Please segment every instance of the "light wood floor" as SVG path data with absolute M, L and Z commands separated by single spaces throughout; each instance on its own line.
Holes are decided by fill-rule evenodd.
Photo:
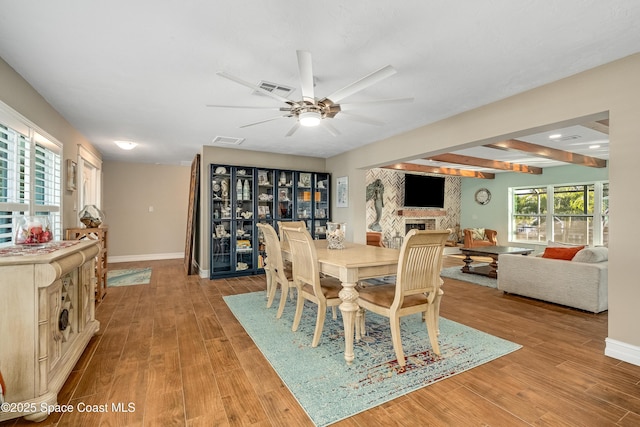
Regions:
M 181 260 L 112 264 L 109 268 L 154 267 L 150 285 L 109 288 L 106 299 L 96 307 L 102 330 L 93 339 L 59 395 L 59 403 L 102 405 L 122 402 L 135 404 L 135 413 L 81 413 L 53 414 L 38 426 L 309 426 L 313 424 L 224 304 L 223 295 L 265 290 L 264 276 L 258 276 L 211 281 L 184 275 Z M 445 292 L 441 312 L 444 317 L 524 345 L 522 349 L 479 367 L 414 392 L 335 424 L 339 427 L 489 425 L 493 426 L 560 425 L 589 426 L 640 426 L 640 367 L 603 356 L 604 340 L 607 335 L 607 313 L 595 315 L 523 298 L 505 295 L 501 291 L 445 278 Z M 0 426 L 34 424 L 20 421 L 0 422 Z M 447 257 L 446 266 L 463 264 L 457 258 Z

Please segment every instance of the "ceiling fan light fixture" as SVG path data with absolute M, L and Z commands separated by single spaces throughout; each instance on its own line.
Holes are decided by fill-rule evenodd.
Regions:
M 302 126 L 309 127 L 319 126 L 322 117 L 320 113 L 315 111 L 308 111 L 299 114 L 299 121 Z

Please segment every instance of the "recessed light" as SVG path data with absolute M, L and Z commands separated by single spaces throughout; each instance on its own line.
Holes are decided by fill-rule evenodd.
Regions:
M 134 142 L 130 141 L 114 141 L 115 144 L 120 148 L 124 150 L 131 150 L 135 148 L 138 144 Z
M 600 145 L 596 144 L 592 145 L 591 146 L 590 144 L 589 149 L 596 149 L 601 147 Z
M 553 134 L 549 136 L 549 139 L 558 139 L 562 137 L 562 135 L 560 134 Z

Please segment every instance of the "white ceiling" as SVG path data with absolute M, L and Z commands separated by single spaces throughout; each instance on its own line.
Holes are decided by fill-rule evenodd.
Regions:
M 107 2 L 67 0 L 0 0 L 0 56 L 20 74 L 109 160 L 172 164 L 189 163 L 203 145 L 210 145 L 216 136 L 245 138 L 237 148 L 292 154 L 328 157 L 401 133 L 620 58 L 640 51 L 640 2 L 636 0 L 525 0 L 391 1 L 379 0 L 323 1 L 194 1 L 112 0 Z M 387 123 L 380 127 L 347 120 L 339 113 L 332 123 L 342 134 L 334 137 L 321 128 L 302 128 L 289 138 L 284 136 L 293 125 L 293 117 L 244 128 L 239 126 L 275 116 L 274 112 L 245 109 L 238 110 L 206 108 L 206 104 L 230 104 L 280 107 L 278 102 L 216 75 L 223 70 L 255 84 L 264 80 L 297 88 L 290 97 L 300 99 L 296 53 L 300 49 L 312 52 L 316 96 L 323 97 L 389 63 L 398 73 L 342 101 L 346 103 L 397 97 L 415 97 L 414 103 L 362 109 L 357 113 Z M 516 162 L 521 157 L 500 151 L 475 148 L 464 150 L 463 154 Z M 116 147 L 113 140 L 133 140 L 140 145 L 127 153 Z M 541 143 L 546 135 L 519 139 Z M 574 134 L 585 129 L 570 129 Z M 602 134 L 589 136 L 604 139 Z

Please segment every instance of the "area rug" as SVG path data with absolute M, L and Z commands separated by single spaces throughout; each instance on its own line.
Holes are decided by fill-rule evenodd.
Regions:
M 519 345 L 443 318 L 440 321 L 440 338 L 441 356 L 435 355 L 431 350 L 425 325 L 419 314 L 404 317 L 401 322 L 403 347 L 408 359 L 406 367 L 399 367 L 391 342 L 388 319 L 373 313 L 367 313 L 367 335 L 354 344 L 355 362 L 348 366 L 344 359 L 344 335 L 341 315 L 335 321 L 328 312 L 320 344 L 315 348 L 311 347 L 317 309 L 315 305 L 307 302 L 298 332 L 290 331 L 296 304 L 288 303 L 280 320 L 275 318 L 277 301 L 268 310 L 264 291 L 223 297 L 225 302 L 314 423 L 318 426 L 326 426 L 416 390 L 470 369 L 519 349 Z
M 148 284 L 151 278 L 152 268 L 135 268 L 131 269 L 111 270 L 107 272 L 107 287 L 127 286 L 134 285 Z
M 497 288 L 497 279 L 475 274 L 465 273 L 461 271 L 461 266 L 443 268 L 441 272 L 441 277 L 453 278 L 454 279 L 493 288 Z M 471 266 L 483 266 L 489 264 L 475 263 Z

